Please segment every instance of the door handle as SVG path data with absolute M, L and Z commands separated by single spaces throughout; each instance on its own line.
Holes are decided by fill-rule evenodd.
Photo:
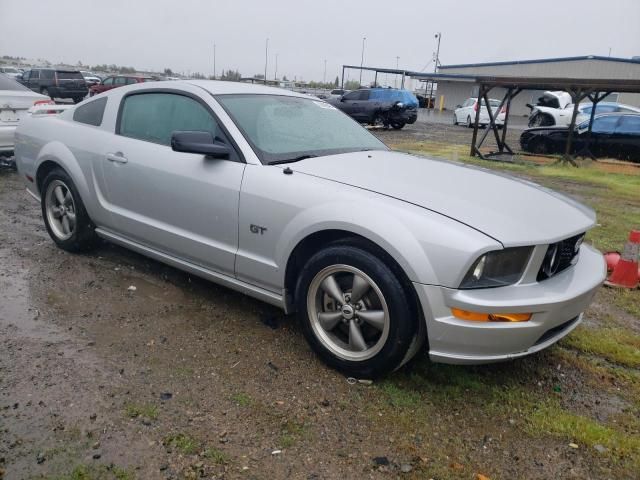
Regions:
M 124 164 L 128 162 L 127 158 L 123 156 L 121 152 L 116 152 L 115 154 L 113 153 L 107 153 L 106 156 L 107 160 L 113 162 L 117 163 Z

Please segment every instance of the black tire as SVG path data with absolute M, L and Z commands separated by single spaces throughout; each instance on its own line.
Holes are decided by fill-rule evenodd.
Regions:
M 551 126 L 555 125 L 555 121 L 554 121 L 553 117 L 547 114 L 538 112 L 533 116 L 529 119 L 528 126 L 531 128 L 547 126 Z
M 390 124 L 394 130 L 398 130 L 402 129 L 405 125 L 405 123 L 403 122 L 394 122 Z
M 455 113 L 453 115 L 453 125 L 458 125 L 457 117 Z
M 40 92 L 43 95 L 48 96 L 51 100 L 55 100 L 54 99 L 50 94 L 47 88 L 42 88 Z
M 473 128 L 473 124 L 470 116 L 468 116 L 467 119 L 466 124 L 467 128 Z
M 414 298 L 405 288 L 391 268 L 377 257 L 355 244 L 339 244 L 330 245 L 310 258 L 300 273 L 297 284 L 295 299 L 301 328 L 310 346 L 327 365 L 347 375 L 359 378 L 375 378 L 395 370 L 405 361 L 413 340 L 418 335 L 419 319 Z M 374 282 L 381 292 L 387 307 L 388 334 L 385 340 L 379 340 L 379 350 L 369 358 L 358 360 L 346 359 L 332 351 L 325 340 L 320 339 L 314 328 L 313 319 L 307 305 L 314 302 L 314 291 L 310 289 L 327 269 L 335 266 L 346 266 L 360 270 Z M 349 294 L 348 288 L 342 291 Z M 340 325 L 334 328 L 344 328 Z M 344 323 L 349 321 L 340 320 Z
M 375 126 L 386 128 L 388 128 L 385 122 L 384 116 L 380 113 L 376 113 L 372 118 L 370 125 Z
M 44 222 L 47 230 L 50 236 L 57 246 L 64 250 L 71 252 L 85 251 L 94 247 L 97 243 L 98 238 L 95 232 L 95 227 L 86 210 L 76 187 L 70 176 L 61 168 L 55 168 L 49 172 L 42 183 L 41 194 L 41 209 Z M 47 213 L 47 201 L 49 188 L 53 182 L 60 183 L 66 187 L 71 195 L 73 200 L 73 213 L 75 213 L 75 226 L 69 238 L 62 238 L 54 231 Z
M 83 99 L 83 97 L 75 97 L 71 100 L 73 100 L 74 104 L 80 103 Z
M 538 154 L 546 154 L 550 153 L 550 149 L 548 144 L 546 140 L 542 138 L 538 137 L 534 138 L 529 142 L 528 149 L 531 153 Z

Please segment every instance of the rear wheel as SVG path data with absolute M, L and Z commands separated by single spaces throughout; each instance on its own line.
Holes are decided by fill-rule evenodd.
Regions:
M 372 126 L 381 127 L 386 127 L 384 118 L 382 114 L 378 113 L 374 115 L 374 116 L 371 123 Z
M 393 129 L 398 130 L 402 129 L 405 125 L 405 123 L 403 122 L 392 122 L 391 125 Z
M 542 138 L 533 138 L 529 143 L 529 151 L 533 153 L 540 154 L 546 154 L 550 152 L 549 146 L 547 142 Z
M 456 114 L 454 112 L 453 117 L 453 125 L 458 125 L 458 122 Z
M 74 104 L 80 103 L 83 99 L 83 97 L 74 97 L 73 100 Z
M 372 254 L 355 246 L 337 244 L 319 252 L 308 261 L 300 275 L 296 292 L 296 301 L 303 333 L 313 350 L 330 366 L 346 374 L 360 378 L 373 378 L 394 370 L 402 364 L 418 332 L 418 322 L 414 304 L 396 276 L 386 264 Z
M 473 126 L 472 121 L 470 116 L 468 116 L 466 122 L 467 129 L 468 128 L 472 128 Z
M 72 252 L 86 250 L 95 245 L 97 237 L 94 231 L 95 227 L 91 221 L 73 181 L 65 171 L 59 168 L 55 168 L 44 179 L 41 191 L 41 205 L 43 218 L 49 235 L 60 248 Z
M 50 94 L 47 88 L 42 88 L 41 90 L 41 94 L 50 97 L 52 101 L 53 99 L 53 98 Z

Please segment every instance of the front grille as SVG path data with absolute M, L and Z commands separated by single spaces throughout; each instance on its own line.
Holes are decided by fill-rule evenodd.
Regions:
M 558 273 L 566 269 L 577 261 L 580 246 L 584 238 L 584 233 L 583 233 L 550 245 L 548 248 L 537 276 L 537 281 L 542 281 L 552 277 Z

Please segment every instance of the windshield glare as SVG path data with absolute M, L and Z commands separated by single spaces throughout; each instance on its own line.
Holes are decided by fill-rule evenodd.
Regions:
M 334 107 L 323 101 L 289 96 L 254 94 L 243 94 L 239 95 L 220 95 L 215 97 L 233 120 L 249 142 L 263 163 L 291 160 L 304 155 L 319 156 L 366 150 L 388 150 L 383 143 L 354 121 Z

